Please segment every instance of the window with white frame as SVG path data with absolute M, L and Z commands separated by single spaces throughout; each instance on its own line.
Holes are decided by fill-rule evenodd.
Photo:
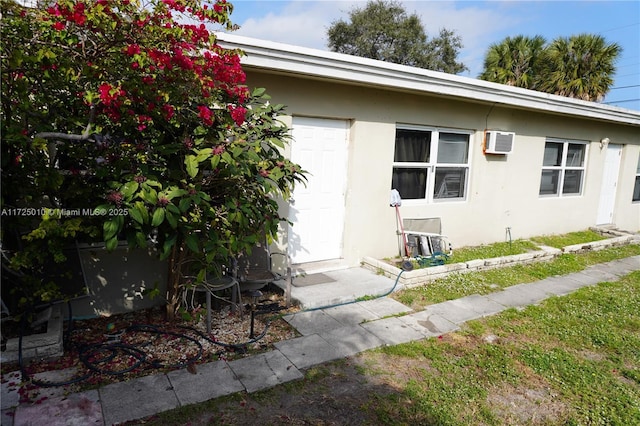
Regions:
M 458 200 L 465 199 L 469 168 L 470 132 L 411 126 L 398 126 L 396 130 L 395 146 L 392 181 L 392 188 L 398 190 L 402 199 L 417 200 Z
M 585 167 L 587 150 L 587 146 L 586 142 L 554 139 L 547 139 L 545 146 L 540 186 L 539 195 L 544 196 L 559 196 L 582 195 L 585 173 Z
M 636 202 L 640 201 L 640 156 L 639 154 L 638 162 L 636 170 L 635 178 L 635 182 L 633 192 L 632 202 Z

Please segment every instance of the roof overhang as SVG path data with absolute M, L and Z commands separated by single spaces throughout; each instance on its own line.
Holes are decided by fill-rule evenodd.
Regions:
M 533 110 L 553 114 L 564 115 L 624 124 L 634 126 L 640 126 L 640 111 L 632 110 L 514 87 L 461 76 L 343 54 L 244 37 L 226 33 L 217 33 L 218 43 L 222 48 L 239 49 L 245 53 L 242 63 L 245 68 L 275 73 L 292 74 L 317 79 L 343 82 L 349 84 L 386 88 L 390 90 L 457 98 L 468 101 L 489 104 L 499 104 L 520 109 Z

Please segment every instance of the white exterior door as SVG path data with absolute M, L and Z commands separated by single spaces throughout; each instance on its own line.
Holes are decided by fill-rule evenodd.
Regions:
M 289 220 L 294 224 L 289 229 L 289 253 L 294 264 L 339 258 L 342 256 L 347 166 L 348 123 L 343 120 L 336 120 L 300 117 L 294 117 L 292 129 L 291 160 L 307 171 L 308 185 L 297 184 L 293 194 L 293 201 L 290 209 Z
M 600 197 L 599 207 L 596 220 L 596 224 L 609 224 L 613 223 L 613 218 L 615 203 L 617 184 L 619 173 L 622 145 L 609 144 L 607 147 Z

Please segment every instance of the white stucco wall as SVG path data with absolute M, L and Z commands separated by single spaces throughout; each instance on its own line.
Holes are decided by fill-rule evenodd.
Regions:
M 401 123 L 471 131 L 470 170 L 466 201 L 405 201 L 401 209 L 402 218 L 441 217 L 443 231 L 457 247 L 504 241 L 508 226 L 514 239 L 581 230 L 596 224 L 605 151 L 600 149 L 600 140 L 606 137 L 623 148 L 614 219 L 617 227 L 635 232 L 640 230 L 640 203 L 631 204 L 631 195 L 640 146 L 640 136 L 637 127 L 564 117 L 479 103 L 474 103 L 374 88 L 332 83 L 283 75 L 274 75 L 248 70 L 248 84 L 252 87 L 266 87 L 274 102 L 286 104 L 288 114 L 349 120 L 348 184 L 343 252 L 346 263 L 356 266 L 364 255 L 381 258 L 398 254 L 395 211 L 389 204 L 396 125 Z M 586 172 L 582 196 L 542 198 L 538 195 L 545 141 L 547 137 L 588 141 Z M 516 132 L 514 151 L 506 156 L 489 156 L 482 153 L 484 128 Z M 292 120 L 289 115 L 284 121 L 291 126 Z

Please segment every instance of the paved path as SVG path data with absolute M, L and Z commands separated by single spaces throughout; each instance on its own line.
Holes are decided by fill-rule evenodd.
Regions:
M 394 345 L 440 335 L 457 330 L 467 321 L 496 314 L 506 309 L 523 307 L 539 303 L 549 297 L 566 295 L 578 289 L 605 281 L 614 281 L 633 271 L 640 270 L 640 255 L 589 267 L 581 272 L 525 284 L 516 285 L 488 295 L 474 295 L 429 306 L 424 311 L 416 312 L 388 297 L 366 301 L 342 304 L 333 307 L 303 311 L 284 318 L 301 333 L 301 337 L 276 343 L 273 351 L 233 361 L 216 361 L 198 366 L 196 375 L 189 373 L 185 369 L 143 377 L 105 386 L 100 389 L 64 396 L 60 389 L 43 389 L 41 395 L 48 398 L 36 405 L 19 405 L 17 392 L 8 392 L 8 384 L 2 384 L 2 425 L 10 426 L 37 425 L 110 425 L 141 418 L 160 412 L 238 392 L 254 392 L 303 377 L 303 371 L 312 366 L 353 355 L 366 350 L 386 345 Z M 387 280 L 387 285 L 393 285 L 393 280 Z M 348 274 L 361 274 L 350 270 Z

